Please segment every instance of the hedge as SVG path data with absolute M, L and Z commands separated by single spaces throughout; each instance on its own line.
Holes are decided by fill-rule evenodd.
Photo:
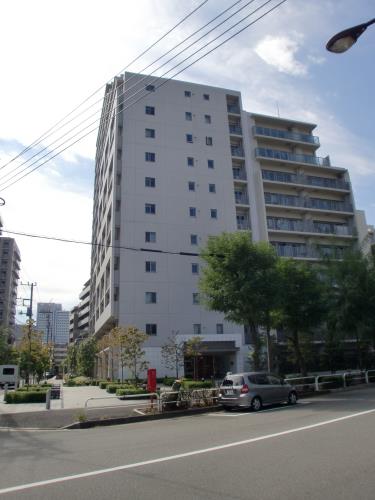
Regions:
M 132 385 L 128 384 L 109 384 L 108 386 L 107 384 L 106 391 L 109 393 L 114 394 L 119 389 L 126 389 L 124 390 L 131 389 L 136 389 L 136 387 Z
M 212 388 L 214 384 L 210 381 L 191 381 L 183 380 L 182 383 L 182 387 L 186 390 L 198 389 L 205 388 Z
M 46 402 L 46 397 L 47 391 L 13 391 L 7 393 L 5 397 L 5 402 L 9 404 L 29 403 L 33 403 Z
M 129 387 L 131 388 L 118 388 L 116 391 L 116 395 L 118 396 L 137 395 L 141 394 L 145 394 L 145 390 L 141 388 Z

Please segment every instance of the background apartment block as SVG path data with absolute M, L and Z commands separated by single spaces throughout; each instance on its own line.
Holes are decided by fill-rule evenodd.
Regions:
M 92 288 L 91 327 L 98 337 L 115 324 L 137 326 L 149 334 L 146 351 L 150 364 L 162 375 L 167 374 L 159 350 L 173 331 L 182 342 L 194 335 L 201 335 L 204 345 L 200 369 L 201 376 L 217 375 L 248 368 L 249 339 L 243 326 L 226 322 L 221 314 L 205 310 L 199 303 L 198 282 L 202 264 L 197 255 L 209 236 L 227 232 L 251 230 L 253 241 L 269 241 L 281 256 L 315 261 L 325 255 L 340 258 L 345 247 L 355 242 L 358 235 L 354 205 L 348 172 L 343 168 L 332 166 L 329 157 L 321 158 L 315 154 L 321 142 L 313 133 L 314 124 L 250 113 L 243 111 L 240 92 L 179 81 L 170 81 L 158 89 L 149 83 L 151 78 L 128 73 L 107 86 L 97 144 L 93 223 L 93 242 L 102 246 L 93 246 L 91 277 Z M 137 103 L 135 98 L 124 101 L 124 87 L 127 95 L 147 96 Z M 189 374 L 190 368 L 186 363 L 185 369 Z
M 14 332 L 17 298 L 17 290 L 21 259 L 18 247 L 14 239 L 5 237 L 0 237 L 0 325 L 9 329 L 10 341 L 12 341 Z
M 78 305 L 73 308 L 70 312 L 69 319 L 69 342 L 72 343 L 81 340 L 87 336 L 89 332 L 89 322 L 90 300 L 90 279 L 84 285 L 82 290 L 79 296 L 80 301 Z

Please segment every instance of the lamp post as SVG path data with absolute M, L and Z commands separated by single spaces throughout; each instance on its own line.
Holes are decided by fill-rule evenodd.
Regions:
M 348 50 L 357 40 L 364 32 L 367 28 L 369 26 L 375 23 L 375 18 L 367 22 L 344 30 L 335 35 L 330 39 L 326 45 L 326 49 L 331 52 L 336 53 L 342 53 Z

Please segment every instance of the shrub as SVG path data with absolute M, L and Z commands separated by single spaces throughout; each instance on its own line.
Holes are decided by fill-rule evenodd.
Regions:
M 41 391 L 45 391 L 45 392 L 53 385 L 49 384 L 43 384 L 41 385 L 36 385 L 24 386 L 17 389 L 17 392 L 27 392 L 34 391 L 34 392 Z
M 99 384 L 100 389 L 106 389 L 107 385 L 111 383 L 112 382 L 104 381 L 100 381 Z
M 189 390 L 205 388 L 212 388 L 213 386 L 212 382 L 210 381 L 198 381 L 182 380 L 182 385 L 185 390 Z
M 116 393 L 117 396 L 125 396 L 134 395 L 145 394 L 145 390 L 141 388 L 137 388 L 135 387 L 129 386 L 129 388 L 117 388 Z
M 69 387 L 73 387 L 77 385 L 74 379 L 67 379 L 65 383 L 64 384 L 64 385 Z
M 43 391 L 39 390 L 40 391 L 16 391 L 8 392 L 5 398 L 5 402 L 9 404 L 29 403 L 46 402 L 46 395 L 47 391 Z
M 74 380 L 74 381 L 77 386 L 79 386 L 90 385 L 91 379 L 88 377 L 83 376 L 79 376 L 72 379 Z
M 164 385 L 168 386 L 172 386 L 175 379 L 176 378 L 172 377 L 165 376 L 161 381 Z
M 119 389 L 135 389 L 136 387 L 132 385 L 128 384 L 109 384 L 108 386 L 107 384 L 106 391 L 109 393 L 114 394 Z

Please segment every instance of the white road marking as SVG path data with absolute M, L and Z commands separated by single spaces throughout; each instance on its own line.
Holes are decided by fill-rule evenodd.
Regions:
M 361 416 L 370 414 L 375 412 L 375 408 L 368 410 L 308 425 L 279 432 L 248 439 L 211 447 L 159 458 L 104 469 L 50 479 L 6 488 L 0 489 L 0 495 L 29 489 L 59 483 L 101 475 L 119 471 L 133 469 L 139 467 L 176 460 L 184 458 L 203 454 L 253 443 L 312 429 Z

